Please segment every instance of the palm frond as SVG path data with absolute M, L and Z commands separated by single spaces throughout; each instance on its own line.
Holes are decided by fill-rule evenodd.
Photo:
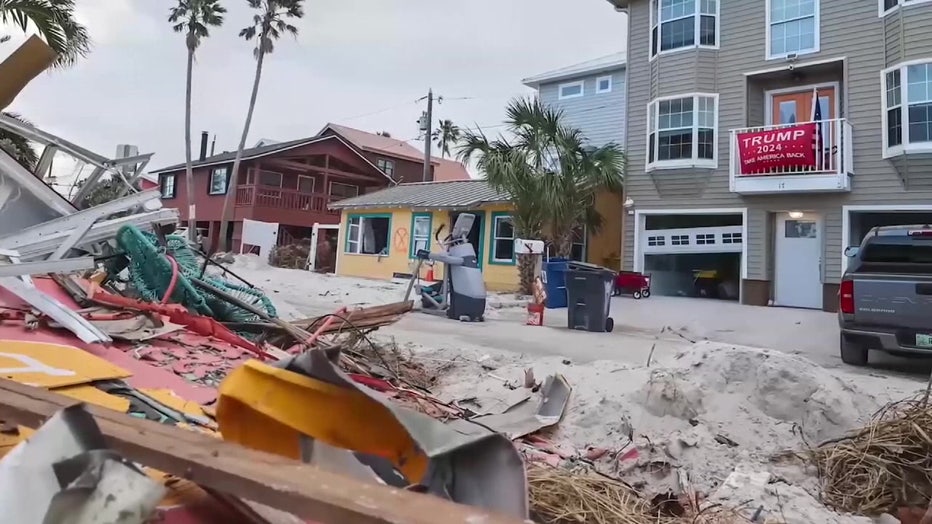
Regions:
M 38 154 L 26 137 L 6 130 L 0 129 L 0 149 L 2 149 L 28 170 L 34 171 L 38 161 Z M 10 113 L 4 112 L 3 115 L 17 120 L 28 125 L 33 125 L 28 120 L 15 113 Z
M 266 54 L 274 52 L 276 41 L 280 39 L 283 34 L 290 34 L 296 38 L 299 32 L 299 28 L 288 21 L 304 18 L 303 0 L 247 0 L 248 5 L 252 8 L 261 11 L 253 16 L 253 24 L 241 30 L 238 35 L 248 41 L 257 40 L 254 53 L 257 58 L 261 54 Z
M 85 56 L 90 52 L 91 41 L 86 28 L 77 22 L 74 11 L 75 7 L 74 0 L 0 0 L 0 23 L 13 25 L 24 31 L 32 24 L 37 32 L 58 55 L 55 63 L 56 67 L 66 67 L 74 64 L 78 58 Z
M 189 50 L 193 52 L 199 47 L 202 40 L 209 37 L 210 29 L 222 26 L 227 9 L 220 4 L 220 0 L 178 0 L 178 5 L 169 9 L 168 22 L 173 24 L 172 29 L 177 32 L 186 34 L 186 44 Z

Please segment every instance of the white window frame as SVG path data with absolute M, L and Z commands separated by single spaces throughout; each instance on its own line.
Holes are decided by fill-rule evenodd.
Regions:
M 771 27 L 772 29 L 771 14 L 771 7 L 773 0 L 766 0 L 765 11 L 766 20 L 765 24 L 766 52 L 765 56 L 766 60 L 784 59 L 789 56 L 794 54 L 800 56 L 819 52 L 821 43 L 820 41 L 821 27 L 821 0 L 814 0 L 814 47 L 811 49 L 805 49 L 787 53 L 777 54 L 772 54 Z
M 882 18 L 883 17 L 898 10 L 903 7 L 908 7 L 922 4 L 932 2 L 932 0 L 899 0 L 897 4 L 893 7 L 887 10 L 884 10 L 884 0 L 878 0 L 878 16 Z
M 221 195 L 225 195 L 229 187 L 229 167 L 224 166 L 222 167 L 218 167 L 211 170 L 209 179 L 208 188 L 208 194 L 212 196 Z M 225 176 L 224 187 L 223 191 L 218 192 L 213 190 L 214 184 L 214 179 L 218 172 L 222 172 Z
M 392 178 L 394 174 L 395 164 L 393 160 L 382 158 L 377 158 L 377 167 L 386 175 Z
M 660 22 L 661 18 L 662 0 L 650 0 L 649 8 L 650 16 L 650 30 L 648 34 L 648 49 L 650 60 L 654 60 L 657 56 L 679 52 L 686 50 L 701 48 L 708 49 L 719 49 L 721 37 L 721 21 L 720 12 L 722 0 L 716 0 L 715 13 L 702 13 L 702 0 L 695 0 L 696 11 L 691 15 L 694 19 L 694 44 L 667 50 L 661 50 L 663 23 Z M 715 43 L 711 45 L 700 45 L 700 38 L 701 20 L 702 16 L 713 16 L 715 20 Z M 657 30 L 657 53 L 653 53 L 653 33 L 655 26 Z M 668 20 L 667 23 L 681 19 Z
M 599 94 L 608 93 L 612 91 L 613 87 L 613 75 L 604 75 L 596 78 L 596 93 Z M 600 87 L 603 81 L 608 81 L 608 86 L 605 90 Z
M 911 66 L 928 64 L 932 66 L 932 57 L 902 62 L 881 71 L 880 76 L 881 109 L 882 117 L 882 132 L 883 158 L 890 158 L 905 154 L 926 153 L 932 153 L 932 141 L 916 143 L 911 143 L 909 133 L 909 109 L 908 88 L 909 84 L 908 69 Z M 895 70 L 900 70 L 900 103 L 902 128 L 902 141 L 901 145 L 890 147 L 888 137 L 888 111 L 886 93 L 886 75 Z
M 297 180 L 296 190 L 301 193 L 301 180 L 305 178 L 310 179 L 312 183 L 310 193 L 314 193 L 316 190 L 316 178 L 312 176 L 304 175 L 298 175 Z
M 388 215 L 367 216 L 351 215 L 347 218 L 346 241 L 343 250 L 345 254 L 382 257 L 391 255 L 391 223 L 392 217 Z M 383 252 L 377 253 L 363 253 L 364 235 L 366 220 L 383 219 L 388 220 L 388 230 L 386 234 L 386 245 Z M 355 228 L 356 234 L 356 240 L 353 240 L 352 230 Z M 352 223 L 357 220 L 359 223 Z
M 328 196 L 332 197 L 337 196 L 340 198 L 353 198 L 360 195 L 360 186 L 356 185 L 332 181 L 331 181 L 329 185 L 328 192 Z M 333 189 L 334 185 L 338 185 L 346 187 L 350 187 L 355 188 L 356 192 L 355 196 L 351 196 L 333 195 Z
M 178 176 L 175 174 L 168 175 L 163 175 L 160 179 L 160 195 L 162 199 L 173 199 L 177 197 L 177 182 Z M 171 195 L 165 195 L 165 189 L 170 186 L 172 190 Z M 171 184 L 166 183 L 171 179 Z
M 425 250 L 430 251 L 431 241 L 432 215 L 422 215 L 414 214 L 412 222 L 411 240 L 412 246 L 409 255 L 411 258 L 415 258 L 419 249 L 417 244 L 422 243 Z M 417 230 L 418 222 L 426 221 L 427 225 L 427 232 L 423 235 L 418 235 Z
M 562 83 L 558 85 L 558 99 L 563 100 L 582 97 L 585 93 L 585 84 L 584 80 Z M 571 87 L 579 87 L 579 93 L 575 94 L 568 95 L 564 95 L 564 89 Z
M 719 115 L 720 107 L 718 93 L 702 93 L 694 92 L 657 98 L 648 103 L 647 110 L 647 117 L 645 151 L 645 167 L 647 171 L 663 169 L 699 168 L 708 169 L 714 169 L 718 168 L 719 148 Z M 652 132 L 659 133 L 659 103 L 664 101 L 689 98 L 693 98 L 692 159 L 660 160 L 650 161 L 650 136 Z M 713 159 L 698 159 L 698 146 L 699 124 L 698 120 L 699 98 L 712 98 L 715 105 L 713 135 Z M 655 143 L 655 157 L 659 156 L 659 139 Z
M 497 215 L 493 217 L 491 234 L 492 240 L 490 259 L 491 262 L 499 264 L 509 264 L 514 263 L 516 259 L 514 245 L 515 238 L 514 221 L 512 215 L 502 215 Z M 512 257 L 506 259 L 497 257 L 497 242 L 500 240 L 511 240 L 513 246 L 512 253 Z M 498 236 L 497 225 L 501 219 L 511 221 L 513 233 L 511 237 L 503 237 Z

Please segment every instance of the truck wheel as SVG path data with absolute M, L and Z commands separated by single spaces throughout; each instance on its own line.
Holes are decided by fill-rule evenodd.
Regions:
M 840 335 L 840 352 L 842 361 L 846 364 L 856 366 L 865 366 L 868 362 L 868 348 L 862 344 L 845 339 L 844 335 Z

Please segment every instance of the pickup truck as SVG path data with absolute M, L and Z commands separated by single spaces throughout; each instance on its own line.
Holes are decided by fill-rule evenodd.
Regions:
M 840 350 L 842 361 L 847 364 L 862 366 L 867 364 L 869 350 L 880 350 L 900 355 L 932 357 L 932 225 L 909 225 L 875 227 L 868 232 L 860 246 L 847 248 L 845 254 L 849 259 L 848 268 L 841 280 L 839 295 Z

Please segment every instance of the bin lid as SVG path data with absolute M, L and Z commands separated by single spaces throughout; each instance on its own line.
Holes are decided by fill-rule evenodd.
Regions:
M 581 262 L 577 262 L 573 261 L 568 263 L 568 269 L 578 271 L 606 272 L 613 274 L 617 272 L 616 271 L 598 265 Z

